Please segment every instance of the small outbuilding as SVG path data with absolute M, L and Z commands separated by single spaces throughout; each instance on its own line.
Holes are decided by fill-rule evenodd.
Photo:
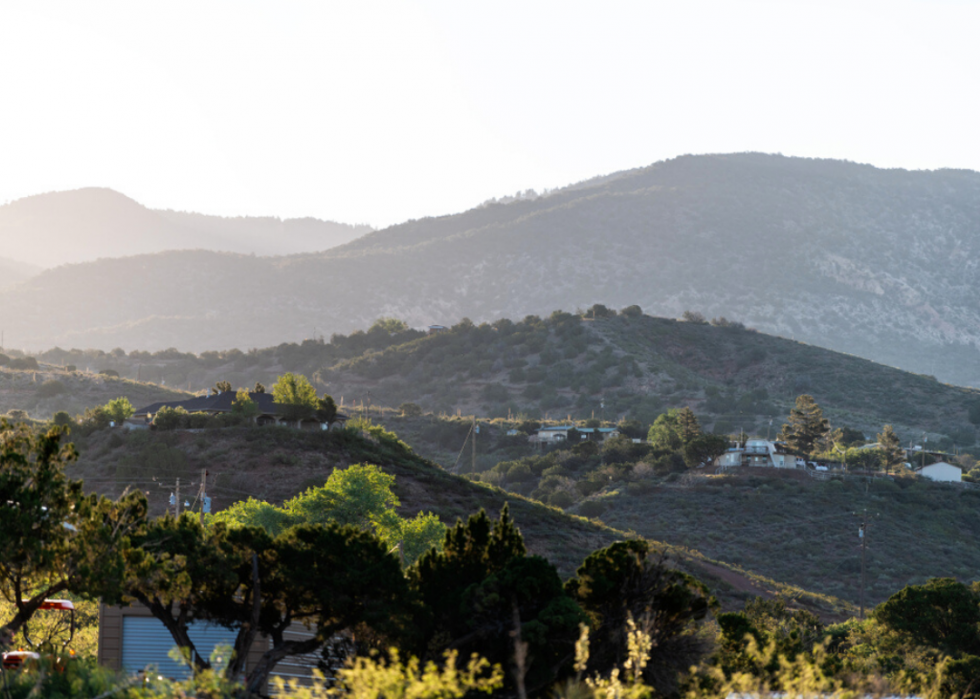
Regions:
M 921 468 L 916 469 L 916 473 L 922 477 L 933 481 L 942 482 L 961 482 L 962 478 L 962 469 L 958 466 L 942 461 L 940 461 Z

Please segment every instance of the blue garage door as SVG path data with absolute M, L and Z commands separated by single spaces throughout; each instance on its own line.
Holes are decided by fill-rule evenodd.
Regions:
M 171 659 L 168 654 L 176 645 L 166 627 L 155 617 L 123 617 L 122 658 L 122 667 L 124 671 L 134 673 L 149 666 L 156 666 L 156 673 L 172 679 L 184 679 L 190 675 L 190 669 Z M 188 628 L 188 632 L 200 655 L 205 658 L 209 658 L 216 645 L 233 645 L 236 635 L 235 631 L 223 627 L 193 622 Z

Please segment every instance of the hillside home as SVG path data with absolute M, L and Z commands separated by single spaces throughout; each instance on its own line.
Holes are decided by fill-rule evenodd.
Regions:
M 236 391 L 213 392 L 209 389 L 207 395 L 179 401 L 165 401 L 152 404 L 135 411 L 132 419 L 149 423 L 160 409 L 165 407 L 176 408 L 180 407 L 191 413 L 199 412 L 214 416 L 219 414 L 232 412 L 232 406 L 237 396 Z M 259 414 L 253 419 L 258 425 L 278 424 L 298 426 L 304 429 L 327 429 L 334 426 L 343 426 L 348 416 L 338 413 L 333 423 L 328 425 L 315 419 L 302 420 L 299 425 L 285 420 L 280 416 L 281 406 L 275 402 L 272 394 L 261 392 L 250 392 L 249 396 L 259 409 Z
M 746 466 L 784 468 L 795 468 L 797 464 L 796 458 L 787 452 L 787 447 L 784 443 L 760 439 L 751 439 L 746 441 L 744 445 L 739 445 L 729 449 L 715 460 L 714 465 L 721 467 Z
M 929 480 L 941 482 L 961 482 L 962 478 L 962 469 L 958 466 L 941 461 L 914 470 L 918 475 Z
M 586 428 L 573 425 L 563 425 L 539 428 L 536 434 L 531 436 L 530 440 L 540 443 L 554 443 L 560 441 L 565 441 L 569 439 L 569 433 L 573 431 L 578 434 L 580 441 L 591 438 L 601 441 L 620 434 L 616 428 Z

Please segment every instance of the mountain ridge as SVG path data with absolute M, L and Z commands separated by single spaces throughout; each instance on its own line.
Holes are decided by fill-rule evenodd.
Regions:
M 686 156 L 598 179 L 595 185 L 574 186 L 535 198 L 482 206 L 460 214 L 405 222 L 325 252 L 264 260 L 259 267 L 227 257 L 222 271 L 208 265 L 212 258 L 186 259 L 197 280 L 182 289 L 163 283 L 168 260 L 143 258 L 126 263 L 147 270 L 149 294 L 167 297 L 167 303 L 120 307 L 87 319 L 85 277 L 110 279 L 117 272 L 103 260 L 70 280 L 59 276 L 30 281 L 0 295 L 6 307 L 30 306 L 32 296 L 49 296 L 35 311 L 56 314 L 49 287 L 76 298 L 54 331 L 15 311 L 8 324 L 28 347 L 73 346 L 205 349 L 264 346 L 311 336 L 309 332 L 348 332 L 383 315 L 395 315 L 415 326 L 452 323 L 465 316 L 478 321 L 606 304 L 617 308 L 638 303 L 649 314 L 678 317 L 685 309 L 733 318 L 767 333 L 797 339 L 965 385 L 980 385 L 980 305 L 975 293 L 980 276 L 980 174 L 961 170 L 920 171 L 886 170 L 852 163 L 757 154 Z M 239 280 L 249 291 L 247 305 L 234 289 L 215 290 L 210 275 Z M 135 325 L 158 328 L 149 336 L 128 330 Z

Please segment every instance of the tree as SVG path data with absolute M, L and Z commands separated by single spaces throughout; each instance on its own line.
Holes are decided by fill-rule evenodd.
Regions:
M 266 389 L 266 387 L 262 384 L 258 382 L 257 381 L 253 389 L 253 392 L 258 393 L 265 393 Z
M 703 584 L 687 574 L 668 568 L 664 559 L 653 561 L 649 558 L 649 544 L 638 539 L 616 543 L 590 554 L 579 568 L 575 577 L 565 583 L 565 588 L 589 616 L 592 625 L 589 664 L 590 670 L 604 675 L 622 664 L 628 654 L 627 621 L 630 617 L 653 641 L 650 658 L 643 672 L 644 680 L 666 696 L 676 689 L 678 675 L 693 666 L 708 650 L 705 637 L 697 631 L 717 604 Z
M 140 493 L 127 494 L 116 501 L 82 494 L 82 482 L 71 480 L 65 475 L 65 467 L 76 460 L 77 454 L 73 446 L 60 443 L 68 429 L 56 426 L 42 434 L 34 434 L 24 426 L 14 427 L 0 420 L 0 537 L 0 595 L 15 606 L 16 612 L 4 625 L 14 634 L 32 617 L 45 599 L 66 591 L 105 598 L 109 603 L 118 598 L 118 588 L 124 571 L 141 553 L 130 546 L 130 539 L 145 524 L 146 502 Z
M 391 317 L 379 317 L 370 328 L 367 332 L 382 332 L 390 334 L 395 334 L 409 330 L 408 324 L 399 319 Z
M 251 398 L 250 393 L 245 389 L 241 389 L 236 393 L 236 397 L 231 406 L 232 414 L 236 415 L 249 420 L 255 417 L 259 414 L 259 408 L 255 401 Z
M 134 414 L 134 409 L 128 398 L 124 397 L 120 397 L 108 402 L 105 406 L 105 412 L 116 425 L 120 425 L 128 418 Z
M 498 521 L 494 522 L 482 511 L 447 531 L 442 551 L 428 551 L 408 572 L 411 584 L 422 600 L 427 614 L 418 625 L 417 646 L 424 651 L 435 654 L 452 647 L 463 652 L 478 651 L 493 663 L 513 660 L 517 643 L 525 643 L 526 665 L 515 674 L 527 674 L 528 692 L 549 685 L 571 658 L 579 623 L 585 620 L 583 613 L 564 590 L 554 567 L 542 558 L 527 555 L 522 538 L 504 506 Z
M 52 424 L 59 426 L 65 426 L 70 425 L 72 421 L 71 416 L 67 412 L 63 411 L 57 411 L 52 417 Z
M 338 407 L 331 395 L 324 394 L 323 398 L 318 400 L 315 417 L 322 423 L 330 425 L 335 421 L 338 413 Z
M 318 400 L 315 389 L 305 376 L 291 373 L 280 375 L 272 388 L 275 403 L 279 406 L 282 418 L 288 421 L 296 421 L 311 417 L 316 409 Z
M 643 313 L 641 307 L 637 305 L 632 305 L 622 309 L 619 314 L 628 318 L 637 318 L 642 317 Z
M 808 456 L 812 453 L 815 443 L 826 435 L 829 431 L 829 421 L 823 417 L 822 411 L 811 395 L 803 394 L 796 399 L 795 407 L 791 410 L 787 423 L 783 425 L 778 437 L 804 456 Z
M 954 656 L 965 654 L 980 655 L 980 596 L 976 591 L 952 578 L 933 578 L 923 585 L 912 585 L 906 587 L 875 608 L 872 614 L 877 621 L 889 629 L 907 638 L 913 645 L 929 647 Z
M 685 310 L 682 315 L 682 320 L 689 323 L 701 325 L 707 324 L 708 322 L 702 313 L 695 311 Z
M 877 435 L 877 440 L 880 446 L 881 466 L 886 474 L 899 467 L 905 463 L 905 453 L 901 446 L 900 442 L 891 425 L 884 425 L 883 432 Z
M 180 406 L 175 408 L 168 406 L 162 406 L 154 416 L 152 423 L 157 429 L 164 430 L 172 430 L 180 428 L 184 423 L 189 414 L 186 409 Z
M 649 431 L 647 439 L 654 447 L 674 451 L 682 448 L 689 442 L 701 434 L 701 427 L 695 415 L 688 407 L 680 409 L 671 409 L 657 417 Z
M 696 437 L 686 444 L 683 449 L 685 462 L 689 468 L 695 468 L 703 464 L 710 464 L 728 448 L 728 440 L 719 435 L 703 434 Z
M 218 394 L 232 391 L 233 389 L 232 384 L 228 381 L 217 381 L 212 391 L 216 394 Z
M 403 417 L 418 417 L 422 415 L 423 411 L 422 407 L 415 403 L 410 402 L 406 402 L 400 405 L 398 409 Z

